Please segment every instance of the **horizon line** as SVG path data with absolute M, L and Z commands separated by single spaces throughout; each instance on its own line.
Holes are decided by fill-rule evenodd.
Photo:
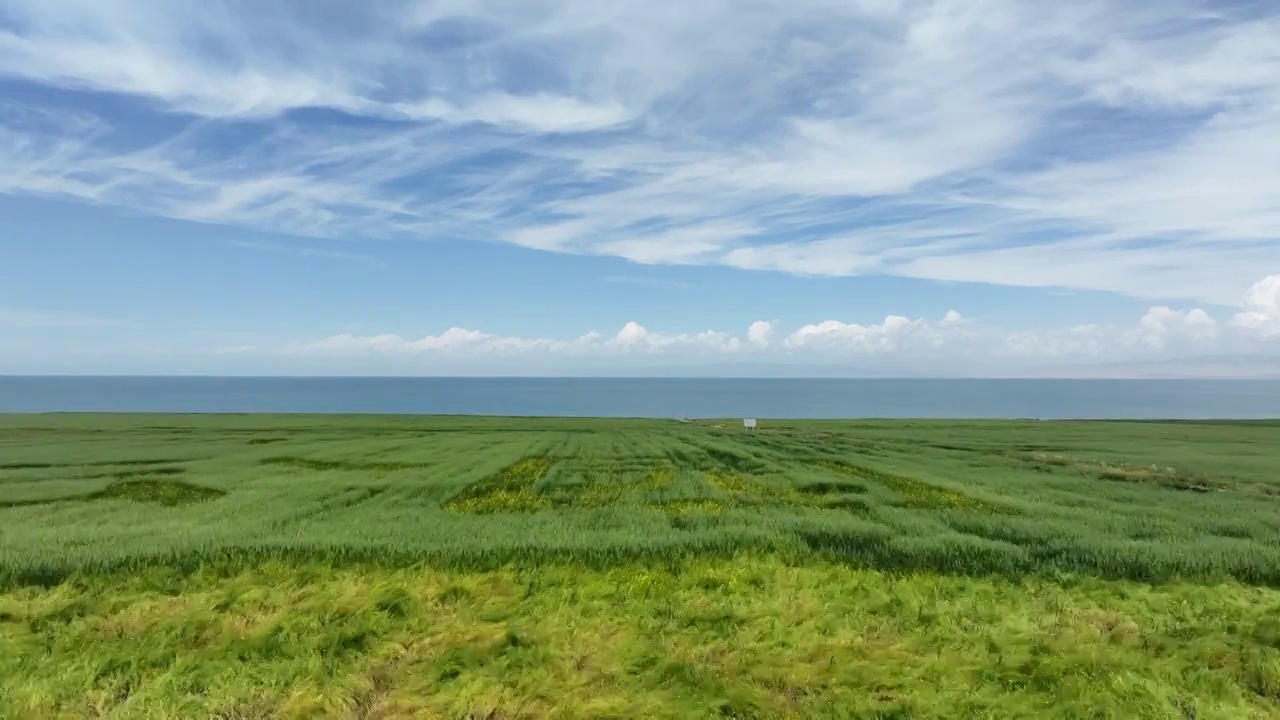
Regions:
M 118 373 L 68 374 L 46 373 L 0 373 L 0 379 L 242 379 L 287 380 L 379 379 L 394 380 L 684 380 L 854 380 L 877 381 L 961 381 L 984 380 L 1009 381 L 1017 380 L 1102 381 L 1267 381 L 1280 382 L 1280 376 L 1164 375 L 1124 376 L 1104 375 L 954 375 L 950 376 L 930 375 L 619 375 L 520 375 L 509 374 L 441 375 L 299 374 L 226 374 L 192 373 L 155 374 Z

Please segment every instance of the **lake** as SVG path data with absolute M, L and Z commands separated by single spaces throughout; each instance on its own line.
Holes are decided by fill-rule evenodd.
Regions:
M 1034 379 L 752 379 L 592 378 L 302 378 L 198 377 L 0 377 L 0 412 L 271 412 L 456 414 L 535 416 L 835 418 L 854 417 L 901 418 L 1181 418 L 1280 418 L 1280 380 L 1056 380 Z

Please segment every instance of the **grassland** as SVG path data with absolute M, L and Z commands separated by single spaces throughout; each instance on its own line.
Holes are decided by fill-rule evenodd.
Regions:
M 1280 718 L 1280 423 L 774 422 L 752 435 L 726 422 L 305 416 L 0 416 L 0 717 L 761 717 L 938 718 L 969 717 Z

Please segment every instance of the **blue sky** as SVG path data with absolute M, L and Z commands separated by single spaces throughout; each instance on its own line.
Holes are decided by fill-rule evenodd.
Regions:
M 564 0 L 395 2 L 4 0 L 0 19 L 0 373 L 372 374 L 640 372 L 759 363 L 796 368 L 840 366 L 852 373 L 1048 375 L 1200 357 L 1252 367 L 1280 353 L 1280 7 L 1268 2 L 1065 2 L 860 0 Z

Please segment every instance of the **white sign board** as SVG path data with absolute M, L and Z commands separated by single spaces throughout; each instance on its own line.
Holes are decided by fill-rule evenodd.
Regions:
M 753 418 L 747 418 L 743 420 L 744 428 L 751 430 L 755 430 L 757 426 L 757 421 Z

